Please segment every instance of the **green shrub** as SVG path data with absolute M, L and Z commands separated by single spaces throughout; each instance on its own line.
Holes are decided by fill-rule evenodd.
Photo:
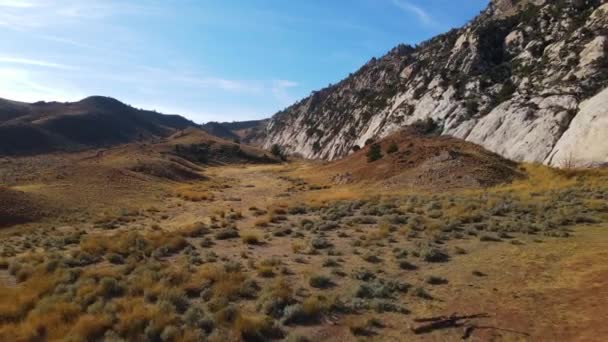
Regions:
M 424 289 L 425 288 L 420 287 L 418 287 L 413 291 L 413 295 L 420 298 L 430 300 L 434 298 Z
M 381 146 L 378 144 L 372 144 L 369 148 L 368 152 L 367 153 L 367 159 L 368 163 L 370 163 L 378 160 L 382 158 L 383 157 L 381 149 Z
M 399 262 L 399 265 L 400 269 L 405 270 L 416 270 L 418 267 L 411 263 L 407 261 L 403 260 Z
M 312 287 L 316 288 L 323 289 L 331 287 L 333 283 L 329 277 L 322 275 L 313 275 L 309 280 L 309 285 Z
M 270 151 L 273 156 L 283 159 L 284 158 L 282 148 L 277 144 L 273 144 Z
M 441 263 L 449 261 L 450 257 L 447 253 L 441 250 L 434 248 L 432 248 L 424 253 L 423 256 L 423 260 L 430 263 Z
M 398 145 L 394 142 L 392 142 L 388 147 L 386 151 L 387 154 L 391 154 L 395 153 L 399 151 L 399 149 Z
M 228 228 L 222 230 L 215 234 L 216 239 L 221 240 L 225 240 L 239 237 L 239 233 L 236 229 L 232 228 Z
M 436 276 L 429 276 L 426 280 L 427 284 L 434 285 L 440 285 L 447 284 L 448 282 L 448 280 L 444 278 Z
M 479 240 L 483 242 L 499 242 L 502 241 L 498 238 L 494 236 L 488 235 L 482 235 Z

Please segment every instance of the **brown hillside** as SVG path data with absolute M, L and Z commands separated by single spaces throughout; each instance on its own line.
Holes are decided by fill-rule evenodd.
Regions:
M 197 126 L 193 122 L 176 115 L 165 115 L 151 111 L 136 109 L 112 98 L 95 96 L 74 103 L 40 102 L 30 104 L 0 99 L 0 155 L 29 155 L 60 151 L 71 151 L 110 146 L 137 141 L 169 136 L 177 130 Z
M 450 137 L 442 136 L 428 136 L 416 133 L 411 129 L 406 129 L 389 136 L 376 143 L 381 149 L 382 157 L 375 161 L 368 161 L 368 153 L 373 143 L 341 160 L 331 163 L 324 167 L 326 171 L 335 173 L 334 181 L 340 183 L 363 181 L 375 181 L 387 186 L 403 186 L 427 188 L 446 189 L 466 187 L 486 187 L 509 182 L 518 177 L 523 177 L 516 163 L 505 159 L 474 144 Z M 389 152 L 391 147 L 395 150 L 396 145 L 396 151 Z
M 110 166 L 117 167 L 149 176 L 176 181 L 188 181 L 202 178 L 201 173 L 203 167 L 213 165 L 261 163 L 277 163 L 277 159 L 270 156 L 268 152 L 257 148 L 228 141 L 211 135 L 197 128 L 188 128 L 188 129 L 180 131 L 165 139 L 153 142 L 137 143 L 100 151 L 90 158 L 89 162 L 98 163 Z
M 11 193 L 10 198 L 24 199 L 7 201 L 0 197 L 0 205 L 4 207 L 4 211 L 0 211 L 0 217 L 15 217 L 5 221 L 7 225 L 29 221 L 27 214 L 37 213 L 36 207 L 25 200 L 33 196 L 53 199 L 54 205 L 76 211 L 94 209 L 98 211 L 104 209 L 138 207 L 153 200 L 157 201 L 166 190 L 182 183 L 208 180 L 206 169 L 210 166 L 233 164 L 278 163 L 277 158 L 272 158 L 268 152 L 252 147 L 241 145 L 212 136 L 196 128 L 189 128 L 166 138 L 127 144 L 110 148 L 72 153 L 56 153 L 22 157 L 0 159 L 0 184 L 10 187 L 18 187 L 27 193 Z M 9 209 L 15 209 L 14 215 Z
M 4 187 L 0 187 L 0 228 L 6 227 L 11 225 L 32 222 L 48 214 L 48 211 L 44 209 L 42 200 L 39 199 L 32 195 L 10 189 Z

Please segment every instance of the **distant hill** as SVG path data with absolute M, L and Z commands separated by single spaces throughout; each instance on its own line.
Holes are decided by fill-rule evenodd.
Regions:
M 233 140 L 240 139 L 238 135 L 237 135 L 222 123 L 214 122 L 209 122 L 201 126 L 204 131 L 214 136 L 225 139 L 229 140 Z
M 201 126 L 203 130 L 210 134 L 224 139 L 233 140 L 239 140 L 248 143 L 257 138 L 264 130 L 269 120 L 265 119 L 266 120 L 255 120 L 235 122 L 209 122 Z
M 46 102 L 26 103 L 0 99 L 0 155 L 27 155 L 45 153 L 56 151 L 71 151 L 110 146 L 142 140 L 165 137 L 189 127 L 199 127 L 193 122 L 177 115 L 166 115 L 152 111 L 137 109 L 112 98 L 97 96 L 93 96 L 74 103 Z

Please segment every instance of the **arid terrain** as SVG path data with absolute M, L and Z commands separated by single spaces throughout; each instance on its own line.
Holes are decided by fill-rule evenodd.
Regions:
M 45 342 L 312 341 L 608 341 L 608 0 L 314 1 L 282 1 L 0 0 L 0 342 Z
M 264 151 L 213 138 L 197 130 L 187 130 L 165 139 L 99 150 L 1 159 L 0 220 L 0 341 L 72 340 L 143 341 L 267 341 L 445 340 L 502 341 L 604 341 L 608 335 L 604 319 L 608 314 L 608 170 L 559 170 L 532 164 L 514 164 L 469 143 L 398 133 L 334 163 L 293 159 L 283 162 Z M 377 144 L 382 156 L 372 162 L 368 157 Z

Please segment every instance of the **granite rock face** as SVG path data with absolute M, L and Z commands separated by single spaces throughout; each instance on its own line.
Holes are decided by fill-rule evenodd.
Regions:
M 608 88 L 592 98 L 584 102 L 580 106 L 580 110 L 570 124 L 569 127 L 561 137 L 554 147 L 552 152 L 544 162 L 553 166 L 568 166 L 572 165 L 583 166 L 608 165 Z
M 359 70 L 337 84 L 316 92 L 272 117 L 263 133 L 257 137 L 257 143 L 267 148 L 274 144 L 281 145 L 286 151 L 306 157 L 331 160 L 343 157 L 358 146 L 387 135 L 404 126 L 423 123 L 437 133 L 456 137 L 480 144 L 490 150 L 517 161 L 541 162 L 556 166 L 605 163 L 608 146 L 607 102 L 608 74 L 608 5 L 605 0 L 566 0 L 554 1 L 532 0 L 494 0 L 481 14 L 464 27 L 445 33 L 415 47 L 400 45 L 381 58 L 371 60 Z

